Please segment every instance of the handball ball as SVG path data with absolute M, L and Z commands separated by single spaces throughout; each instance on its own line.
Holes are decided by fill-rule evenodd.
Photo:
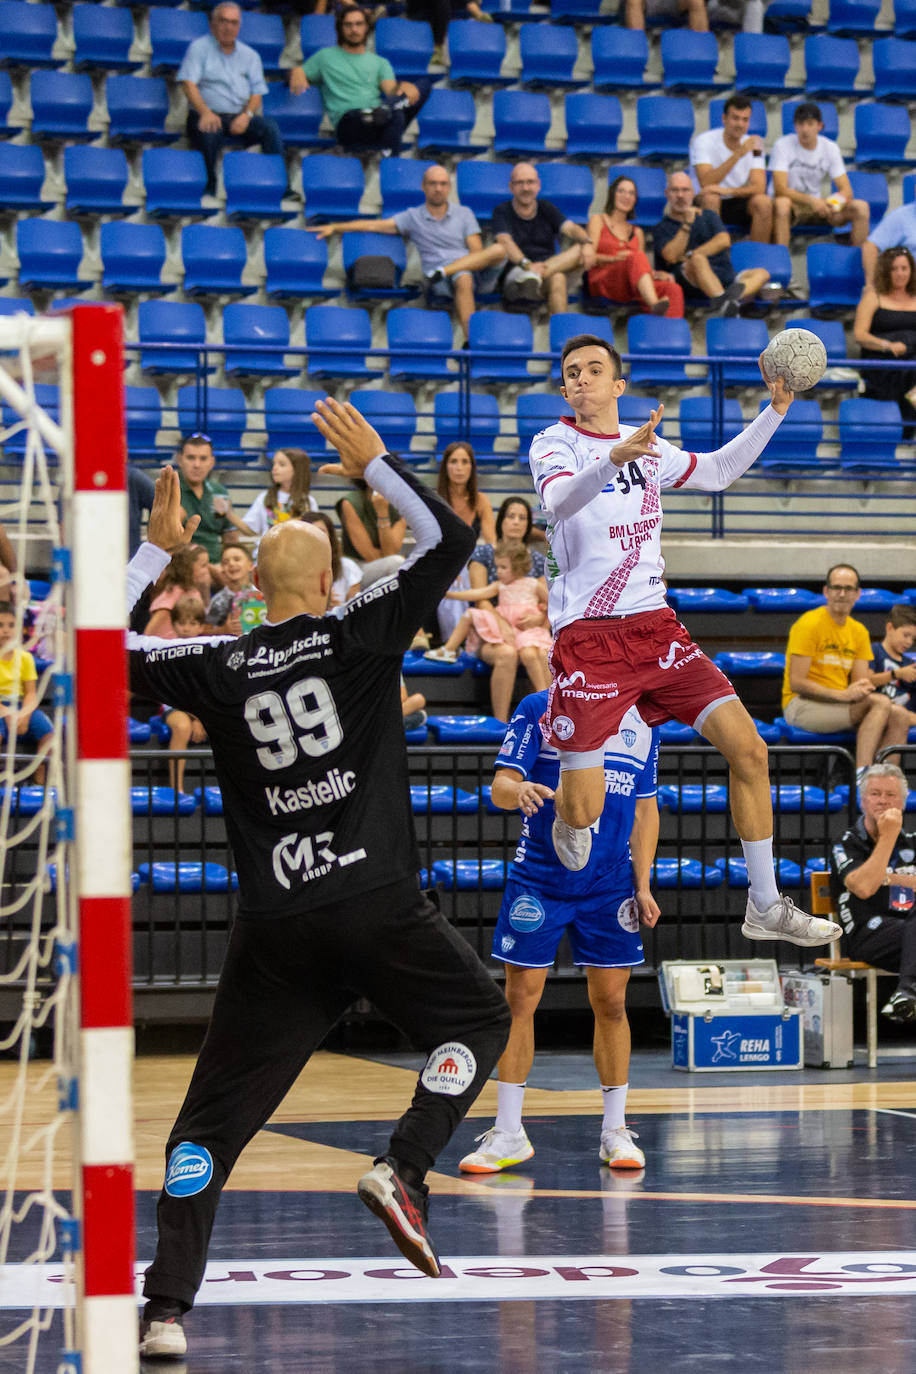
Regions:
M 794 392 L 804 392 L 813 387 L 823 375 L 827 366 L 827 357 L 824 343 L 814 332 L 800 328 L 790 328 L 775 335 L 764 351 L 762 357 L 763 374 L 768 382 L 780 376 Z

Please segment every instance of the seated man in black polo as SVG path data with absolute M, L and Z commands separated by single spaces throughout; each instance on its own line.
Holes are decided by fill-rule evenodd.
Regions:
M 694 186 L 688 174 L 681 171 L 670 174 L 666 187 L 666 215 L 653 229 L 656 269 L 671 272 L 682 287 L 688 302 L 711 305 L 715 315 L 737 315 L 741 303 L 760 293 L 769 281 L 769 271 L 762 267 L 745 269 L 737 275 L 732 264 L 729 233 L 718 213 L 694 203 Z M 782 293 L 777 286 L 774 293 L 776 298 Z
M 568 305 L 568 277 L 595 265 L 595 255 L 586 229 L 570 220 L 552 202 L 539 197 L 541 182 L 535 167 L 527 162 L 514 165 L 510 178 L 511 198 L 496 205 L 493 212 L 491 226 L 494 238 L 505 250 L 507 262 L 500 279 L 504 300 L 508 303 L 546 301 L 550 314 L 567 311 Z M 558 239 L 571 239 L 574 246 L 562 249 Z
M 850 958 L 898 972 L 898 986 L 881 1012 L 898 1023 L 915 1020 L 916 1011 L 916 833 L 903 831 L 903 815 L 908 795 L 908 783 L 902 771 L 891 764 L 877 764 L 867 769 L 859 785 L 861 816 L 831 849 L 831 889 L 846 936 L 846 952 Z

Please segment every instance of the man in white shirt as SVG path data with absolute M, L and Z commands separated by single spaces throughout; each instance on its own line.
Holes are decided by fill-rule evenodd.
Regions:
M 679 449 L 654 434 L 664 409 L 660 406 L 640 429 L 619 425 L 617 402 L 625 387 L 618 353 L 605 341 L 590 334 L 569 339 L 561 354 L 562 394 L 575 413 L 534 436 L 529 457 L 534 483 L 548 518 L 549 619 L 555 636 L 550 662 L 553 679 L 540 729 L 546 742 L 560 752 L 561 770 L 552 838 L 559 858 L 573 872 L 586 866 L 591 848 L 591 826 L 599 819 L 605 799 L 604 742 L 617 731 L 624 713 L 634 704 L 650 727 L 675 718 L 699 731 L 730 763 L 730 806 L 747 864 L 750 888 L 742 933 L 751 940 L 781 939 L 812 946 L 837 938 L 838 925 L 807 916 L 777 890 L 773 856 L 773 824 L 767 749 L 730 682 L 697 646 L 666 604 L 661 551 L 662 489 L 723 490 L 747 470 L 775 432 L 794 397 L 781 380 L 768 384 L 772 402 L 743 432 L 712 453 L 696 454 Z
M 823 224 L 833 228 L 849 223 L 852 245 L 862 245 L 868 233 L 870 215 L 868 202 L 855 198 L 837 142 L 822 135 L 824 125 L 819 107 L 812 102 L 801 102 L 794 113 L 794 133 L 781 136 L 774 145 L 770 156 L 769 169 L 772 176 L 774 195 L 791 201 L 791 224 Z M 788 243 L 788 226 L 779 220 L 776 241 Z M 825 178 L 834 185 L 834 191 L 825 198 L 822 193 Z
M 757 242 L 770 243 L 775 224 L 779 221 L 787 238 L 775 240 L 787 242 L 792 204 L 784 197 L 772 198 L 766 193 L 767 179 L 763 139 L 748 132 L 752 109 L 750 98 L 739 94 L 731 97 L 724 103 L 723 126 L 695 135 L 690 144 L 690 162 L 700 187 L 697 203 L 701 209 L 714 210 L 728 227 L 738 229 Z

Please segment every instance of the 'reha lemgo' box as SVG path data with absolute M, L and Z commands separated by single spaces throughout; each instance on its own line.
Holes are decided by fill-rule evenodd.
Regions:
M 801 1069 L 804 1059 L 804 1032 L 799 1008 L 785 1006 L 776 960 L 759 959 L 714 961 L 664 961 L 659 973 L 662 1002 L 672 1024 L 672 1066 L 686 1071 L 713 1072 Z

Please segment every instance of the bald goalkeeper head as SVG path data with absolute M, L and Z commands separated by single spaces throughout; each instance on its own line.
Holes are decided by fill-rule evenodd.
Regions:
M 265 596 L 268 620 L 275 623 L 303 613 L 319 616 L 327 611 L 332 582 L 330 541 L 323 526 L 290 520 L 275 524 L 264 535 L 259 546 L 255 581 Z

